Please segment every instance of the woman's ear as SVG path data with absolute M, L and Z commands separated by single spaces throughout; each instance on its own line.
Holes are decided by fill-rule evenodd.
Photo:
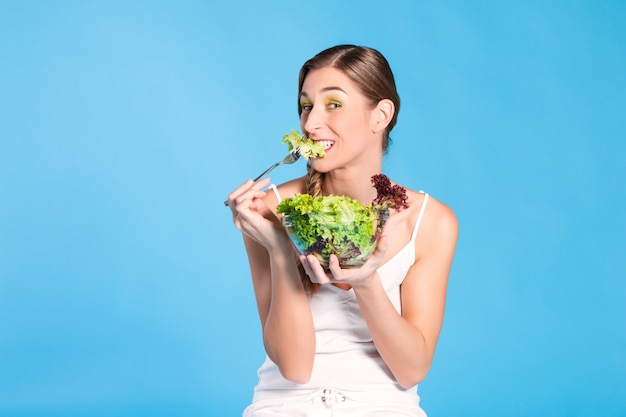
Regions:
M 381 99 L 378 103 L 374 109 L 372 115 L 372 134 L 384 130 L 388 126 L 392 119 L 395 113 L 395 106 L 393 102 L 389 99 Z

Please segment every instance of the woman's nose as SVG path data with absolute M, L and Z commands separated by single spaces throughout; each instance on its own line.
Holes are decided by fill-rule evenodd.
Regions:
M 304 122 L 302 126 L 303 132 L 305 132 L 307 136 L 312 137 L 317 130 L 324 126 L 323 117 L 323 112 L 315 108 L 320 106 L 315 106 L 310 110 L 308 111 L 304 119 Z

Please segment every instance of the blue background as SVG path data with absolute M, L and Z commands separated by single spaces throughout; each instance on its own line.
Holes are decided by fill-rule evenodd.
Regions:
M 297 72 L 304 61 L 322 49 L 342 42 L 374 46 L 387 56 L 396 74 L 402 106 L 384 172 L 407 187 L 425 190 L 454 208 L 461 224 L 457 254 L 451 274 L 446 318 L 432 371 L 420 387 L 423 408 L 432 416 L 626 416 L 626 198 L 623 191 L 626 178 L 626 3 L 621 1 L 318 1 L 314 2 L 106 1 L 0 1 L 0 416 L 237 416 L 248 403 L 264 353 L 243 244 L 222 202 L 231 189 L 285 155 L 280 136 L 298 126 L 296 107 Z M 277 183 L 304 172 L 304 162 L 276 170 L 271 179 Z

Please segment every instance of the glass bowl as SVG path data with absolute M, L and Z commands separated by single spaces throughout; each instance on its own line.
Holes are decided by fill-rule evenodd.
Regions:
M 282 222 L 294 246 L 299 254 L 314 255 L 325 269 L 328 269 L 328 262 L 331 254 L 337 255 L 341 268 L 351 268 L 358 267 L 364 264 L 375 249 L 377 237 L 381 233 L 389 214 L 388 210 L 378 210 L 366 208 L 358 210 L 318 212 L 303 214 L 289 214 L 283 215 Z

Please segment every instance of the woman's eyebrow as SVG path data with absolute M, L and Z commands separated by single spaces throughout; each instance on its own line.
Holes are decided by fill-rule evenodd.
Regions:
M 331 87 L 326 87 L 321 90 L 322 92 L 326 92 L 336 90 L 341 92 L 345 94 L 347 94 L 342 88 L 335 86 L 329 86 Z
M 341 87 L 335 86 L 328 86 L 330 87 L 325 87 L 320 90 L 322 92 L 337 91 L 347 94 Z M 303 91 L 302 91 L 300 95 L 302 97 L 308 97 L 307 93 Z

